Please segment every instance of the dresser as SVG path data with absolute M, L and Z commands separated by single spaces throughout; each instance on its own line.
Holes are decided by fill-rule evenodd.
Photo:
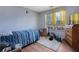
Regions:
M 79 24 L 75 24 L 72 28 L 72 47 L 77 51 L 79 51 Z
M 77 24 L 73 25 L 72 29 L 70 29 L 70 28 L 65 30 L 65 35 L 66 33 L 65 38 L 68 43 L 75 51 L 79 51 L 79 25 Z
M 67 42 L 71 47 L 72 45 L 72 29 L 68 28 L 65 30 L 65 36 L 66 34 L 65 38 Z

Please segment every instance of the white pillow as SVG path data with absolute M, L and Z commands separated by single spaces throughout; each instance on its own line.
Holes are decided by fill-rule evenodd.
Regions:
M 6 31 L 2 32 L 1 31 L 0 36 L 5 36 L 12 35 L 12 32 L 11 31 L 5 32 Z

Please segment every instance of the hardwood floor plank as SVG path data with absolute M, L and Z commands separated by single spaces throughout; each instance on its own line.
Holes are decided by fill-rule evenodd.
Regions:
M 41 52 L 52 52 L 54 51 L 38 43 L 36 43 L 36 47 L 37 46 L 39 47 L 35 50 L 39 50 Z M 41 48 L 40 49 L 40 47 L 41 47 Z
M 74 50 L 64 41 L 63 41 L 58 51 L 59 52 L 74 52 Z
M 52 50 L 38 43 L 33 43 L 35 44 L 32 44 L 22 49 L 22 52 L 56 52 Z M 73 52 L 74 51 L 64 40 L 58 50 L 58 52 Z

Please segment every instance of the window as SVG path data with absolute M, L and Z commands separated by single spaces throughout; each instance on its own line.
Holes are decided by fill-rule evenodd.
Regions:
M 66 25 L 66 11 L 64 10 L 62 10 L 58 12 L 55 12 L 48 14 L 45 15 L 45 26 L 50 27 L 59 26 L 63 25 L 62 26 Z
M 61 13 L 60 12 L 56 12 L 56 26 L 62 25 L 61 24 Z

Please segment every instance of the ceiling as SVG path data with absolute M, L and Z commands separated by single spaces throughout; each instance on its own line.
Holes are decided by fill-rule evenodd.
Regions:
M 43 12 L 44 11 L 54 9 L 52 8 L 57 8 L 58 6 L 53 7 L 55 6 L 24 6 L 24 7 L 32 10 L 38 12 Z

